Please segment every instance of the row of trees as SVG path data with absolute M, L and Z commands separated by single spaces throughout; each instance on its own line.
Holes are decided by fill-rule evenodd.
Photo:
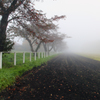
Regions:
M 42 11 L 36 10 L 34 7 L 34 3 L 33 5 L 32 0 L 0 0 L 0 18 L 1 16 L 0 23 L 0 51 L 7 51 L 11 50 L 14 44 L 12 40 L 11 42 L 11 38 L 13 39 L 14 37 L 19 36 L 27 40 L 30 46 L 32 52 L 37 51 L 42 43 L 46 52 L 48 49 L 49 51 L 53 49 L 56 51 L 57 48 L 62 45 L 63 47 L 64 43 L 62 40 L 66 37 L 66 36 L 57 32 L 58 26 L 54 24 L 54 21 L 59 21 L 57 20 L 63 19 L 66 17 L 64 16 L 57 16 L 57 15 L 49 19 L 46 16 Z M 37 43 L 37 46 L 34 50 L 34 45 L 36 45 Z
M 67 46 L 66 42 L 65 42 L 62 40 L 53 40 L 55 41 L 46 43 L 42 42 L 41 45 L 39 41 L 36 41 L 35 44 L 34 42 L 32 46 L 34 51 L 35 52 L 40 51 L 38 52 L 43 52 L 46 51 L 44 52 L 48 51 L 50 52 L 51 51 L 56 51 L 54 52 L 58 51 L 62 51 L 66 50 Z M 26 39 L 24 39 L 22 45 L 18 44 L 15 44 L 14 46 L 14 50 L 23 51 L 31 51 L 31 49 L 29 43 Z

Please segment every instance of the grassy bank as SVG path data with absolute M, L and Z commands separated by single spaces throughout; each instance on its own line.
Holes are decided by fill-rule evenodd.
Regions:
M 100 61 L 100 54 L 77 54 L 88 58 L 89 58 L 99 61 Z
M 3 65 L 2 69 L 0 69 L 0 91 L 1 91 L 10 85 L 12 85 L 15 81 L 16 77 L 20 76 L 26 71 L 30 70 L 34 67 L 40 66 L 41 64 L 45 63 L 51 59 L 57 55 L 55 55 L 43 58 L 38 58 L 38 56 L 35 62 L 33 55 L 32 56 L 31 62 L 29 61 L 30 57 L 30 54 L 28 53 L 25 54 L 25 62 L 23 65 L 23 54 L 21 53 L 17 53 L 16 57 L 17 61 L 16 66 L 14 66 L 14 54 L 12 53 L 8 54 L 3 54 L 3 61 L 2 65 Z

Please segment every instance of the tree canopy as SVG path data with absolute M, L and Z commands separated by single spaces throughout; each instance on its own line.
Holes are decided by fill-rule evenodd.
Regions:
M 57 20 L 62 19 L 66 17 L 64 15 L 60 16 L 55 15 L 55 16 L 49 19 L 47 18 L 45 14 L 43 14 L 43 12 L 39 10 L 36 10 L 34 7 L 34 5 L 31 0 L 0 0 L 0 14 L 1 18 L 0 23 L 0 51 L 5 51 L 3 50 L 7 51 L 7 47 L 5 50 L 4 48 L 6 47 L 4 47 L 7 41 L 6 41 L 8 33 L 11 35 L 9 36 L 17 36 L 19 35 L 23 37 L 23 36 L 25 37 L 29 36 L 27 37 L 36 38 L 40 40 L 40 41 L 47 42 L 52 42 L 55 40 L 53 40 L 54 38 L 51 39 L 51 30 L 56 30 L 57 28 L 57 26 L 52 22 L 55 21 L 59 21 Z M 12 43 L 10 46 L 11 46 L 14 44 Z M 9 40 L 10 42 L 8 43 L 11 43 L 11 41 Z M 11 49 L 10 47 L 9 51 Z M 18 34 L 15 34 L 16 33 Z

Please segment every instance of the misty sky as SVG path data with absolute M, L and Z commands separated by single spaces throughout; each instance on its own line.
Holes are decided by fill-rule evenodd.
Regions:
M 68 34 L 66 35 L 73 37 L 66 40 L 66 41 L 68 45 L 70 51 L 74 51 L 72 50 L 79 52 L 81 51 L 96 52 L 100 53 L 100 0 L 43 0 L 43 2 L 41 1 L 37 2 L 33 2 L 35 3 L 35 8 L 39 10 L 42 10 L 45 14 L 46 12 L 47 17 L 49 18 L 55 15 L 66 15 L 66 20 L 61 20 L 58 22 L 59 24 L 60 29 L 58 30 L 62 33 Z

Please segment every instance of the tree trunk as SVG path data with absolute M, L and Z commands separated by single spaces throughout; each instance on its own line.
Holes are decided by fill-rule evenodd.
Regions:
M 37 47 L 35 51 L 36 53 L 40 47 L 40 46 L 42 42 L 41 40 Z
M 46 45 L 47 44 L 43 42 L 43 46 L 46 53 L 47 50 Z
M 8 15 L 7 13 L 3 15 L 1 20 L 0 27 L 0 51 L 3 51 L 4 50 L 4 46 L 6 39 L 6 30 L 8 22 L 7 22 L 9 15 L 9 13 Z
M 53 49 L 54 45 L 54 42 L 53 42 L 50 49 L 49 48 L 49 52 Z
M 25 39 L 28 41 L 32 52 L 34 52 L 34 51 L 31 41 L 27 38 Z
M 57 48 L 55 46 L 54 49 L 55 53 L 57 50 Z

